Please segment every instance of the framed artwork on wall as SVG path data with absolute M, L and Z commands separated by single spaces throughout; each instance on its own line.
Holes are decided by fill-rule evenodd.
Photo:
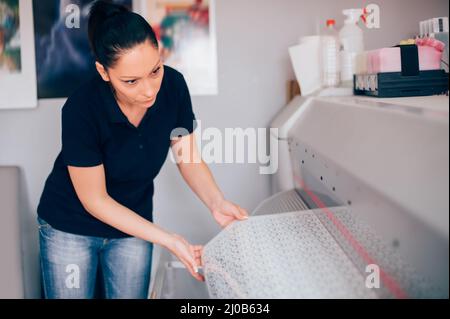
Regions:
M 0 109 L 33 108 L 37 106 L 36 81 L 33 30 L 32 1 L 28 0 L 0 0 Z
M 94 0 L 39 0 L 33 2 L 36 56 L 38 98 L 66 98 L 80 85 L 96 73 L 95 62 L 88 42 L 87 25 L 90 7 Z M 132 9 L 134 0 L 110 0 L 111 2 L 120 4 Z
M 147 0 L 140 2 L 140 8 L 136 8 L 137 12 L 144 16 L 151 25 L 158 38 L 164 63 L 183 73 L 189 87 L 191 95 L 218 95 L 217 62 L 216 35 L 215 24 L 215 0 Z

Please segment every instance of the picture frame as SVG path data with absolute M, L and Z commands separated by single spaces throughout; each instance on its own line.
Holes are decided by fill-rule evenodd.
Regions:
M 28 0 L 0 0 L 0 97 L 0 109 L 16 109 L 33 108 L 37 107 L 37 94 L 34 39 L 32 7 L 32 1 Z
M 141 2 L 135 7 L 136 11 L 146 18 L 154 30 L 158 38 L 162 57 L 165 64 L 174 68 L 183 74 L 188 85 L 191 95 L 195 96 L 204 95 L 218 95 L 217 41 L 216 36 L 215 0 L 146 0 Z
M 87 32 L 90 6 L 94 3 L 94 0 L 40 0 L 33 3 L 33 9 L 35 33 L 37 92 L 39 99 L 47 99 L 66 98 L 84 82 L 96 74 L 95 61 L 89 44 Z M 137 0 L 110 0 L 114 3 L 123 5 L 132 10 Z

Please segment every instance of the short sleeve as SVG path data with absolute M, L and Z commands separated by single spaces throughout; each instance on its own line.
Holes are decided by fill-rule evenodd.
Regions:
M 62 157 L 65 164 L 69 166 L 82 167 L 91 167 L 100 165 L 102 162 L 102 153 L 99 146 L 97 130 L 92 119 L 90 120 L 87 114 L 82 113 L 71 105 L 66 104 L 62 110 Z
M 176 134 L 178 137 L 192 134 L 196 128 L 197 124 L 195 115 L 193 111 L 191 99 L 189 90 L 186 82 L 182 74 L 178 80 L 178 89 L 177 110 L 177 123 L 175 129 Z M 172 137 L 174 137 L 172 133 Z

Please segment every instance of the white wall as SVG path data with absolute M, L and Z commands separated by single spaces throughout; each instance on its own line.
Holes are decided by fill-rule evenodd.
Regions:
M 222 130 L 226 127 L 267 127 L 273 117 L 285 103 L 286 80 L 293 78 L 287 47 L 295 44 L 300 36 L 314 34 L 320 24 L 328 18 L 336 18 L 339 27 L 343 21 L 340 12 L 343 8 L 358 7 L 371 2 L 381 6 L 381 30 L 365 30 L 367 49 L 395 45 L 399 40 L 418 33 L 418 22 L 427 18 L 448 15 L 448 0 L 393 0 L 365 1 L 343 0 L 338 1 L 314 0 L 217 0 L 216 8 L 219 81 L 219 95 L 212 97 L 193 97 L 193 104 L 197 117 L 202 120 L 203 127 L 216 127 Z M 16 165 L 22 168 L 24 185 L 22 206 L 25 213 L 34 218 L 42 187 L 60 147 L 60 109 L 65 100 L 40 100 L 38 108 L 31 110 L 0 110 L 0 165 Z M 206 210 L 182 181 L 173 163 L 167 162 L 156 181 L 155 204 L 155 220 L 164 227 L 181 234 L 196 243 L 205 243 L 215 235 L 219 229 Z M 251 210 L 263 199 L 270 194 L 270 177 L 259 173 L 257 164 L 219 164 L 210 167 L 227 198 Z M 26 245 L 25 252 L 31 260 L 29 265 L 34 266 L 35 245 Z M 29 238 L 35 238 L 30 229 Z M 28 294 L 35 295 L 36 289 L 32 291 Z

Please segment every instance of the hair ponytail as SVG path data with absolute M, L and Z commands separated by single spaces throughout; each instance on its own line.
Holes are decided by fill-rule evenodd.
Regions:
M 107 2 L 103 0 L 99 0 L 92 5 L 89 16 L 88 25 L 88 36 L 91 48 L 97 61 L 107 68 L 114 66 L 118 59 L 122 51 L 130 49 L 135 46 L 149 40 L 154 47 L 158 49 L 158 43 L 155 33 L 147 21 L 142 16 L 130 11 L 124 6 Z

